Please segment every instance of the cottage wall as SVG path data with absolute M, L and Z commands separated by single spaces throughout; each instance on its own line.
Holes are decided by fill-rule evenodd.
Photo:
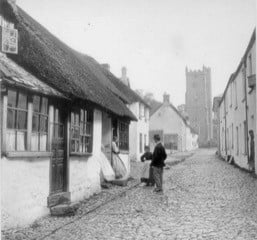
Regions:
M 149 120 L 147 116 L 143 117 L 140 117 L 140 104 L 141 103 L 137 102 L 130 105 L 130 109 L 134 114 L 137 117 L 138 121 L 134 121 L 130 123 L 130 125 L 129 132 L 130 130 L 129 136 L 130 148 L 129 146 L 130 152 L 130 156 L 131 160 L 135 160 L 140 161 L 140 156 L 143 154 L 145 145 L 149 145 Z M 142 134 L 142 150 L 140 153 L 140 134 Z
M 101 189 L 100 184 L 100 173 L 101 167 L 98 159 L 100 156 L 101 149 L 102 129 L 102 113 L 98 110 L 94 110 L 93 138 L 93 152 L 92 156 L 87 156 L 89 157 L 83 156 L 84 157 L 76 156 L 70 156 L 70 183 L 71 201 L 78 201 L 87 198 L 95 193 L 100 192 Z
M 1 199 L 1 223 L 3 229 L 8 228 L 25 225 L 31 223 L 37 218 L 46 215 L 50 212 L 47 207 L 47 198 L 49 194 L 49 166 L 50 158 L 31 158 L 30 160 L 19 158 L 10 160 L 5 157 L 1 159 L 1 193 L 3 197 Z

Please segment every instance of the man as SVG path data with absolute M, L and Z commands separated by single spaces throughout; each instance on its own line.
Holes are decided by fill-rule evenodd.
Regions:
M 250 170 L 253 171 L 254 171 L 255 153 L 255 145 L 254 138 L 254 134 L 253 130 L 251 130 L 249 131 L 250 139 L 250 153 L 249 162 Z
M 164 162 L 167 157 L 166 151 L 165 150 L 160 141 L 160 137 L 157 133 L 155 136 L 154 134 L 154 140 L 156 144 L 156 145 L 154 149 L 152 163 L 151 161 L 151 166 L 153 169 L 153 174 L 154 180 L 156 184 L 156 188 L 153 190 L 156 192 L 162 192 L 163 190 L 162 186 L 163 178 L 163 167 L 165 166 Z

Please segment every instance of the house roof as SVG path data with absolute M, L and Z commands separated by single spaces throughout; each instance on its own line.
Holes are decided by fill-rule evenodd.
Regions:
M 104 74 L 113 85 L 122 92 L 123 96 L 124 94 L 128 100 L 129 105 L 130 104 L 136 102 L 140 102 L 144 104 L 145 105 L 150 108 L 150 106 L 146 101 L 142 99 L 142 97 L 138 95 L 138 94 L 125 84 L 113 74 L 108 70 L 103 67 L 102 66 L 102 71 Z
M 13 86 L 17 86 L 40 93 L 42 94 L 55 96 L 64 98 L 63 94 L 41 81 L 18 65 L 10 59 L 6 57 L 6 55 L 0 53 L 0 76 L 3 81 L 9 85 Z
M 9 21 L 13 22 L 19 34 L 18 47 L 18 54 L 16 55 L 7 54 L 7 56 L 39 79 L 60 92 L 67 97 L 73 99 L 82 99 L 96 104 L 100 107 L 107 111 L 115 114 L 119 116 L 136 120 L 136 118 L 132 112 L 128 109 L 121 99 L 117 98 L 112 91 L 104 85 L 101 77 L 101 73 L 98 68 L 93 68 L 94 64 L 89 64 L 78 56 L 78 53 L 54 36 L 46 29 L 21 9 L 18 6 L 14 8 L 5 1 L 1 3 L 0 13 Z
M 168 103 L 170 104 L 166 105 L 173 109 L 182 120 L 183 121 L 185 125 L 189 127 L 192 133 L 197 134 L 197 133 L 193 128 L 187 121 L 183 116 L 172 103 Z M 164 103 L 162 103 L 155 101 L 154 104 L 154 110 L 150 116 L 151 116 L 155 113 L 160 109 L 160 107 L 164 105 Z

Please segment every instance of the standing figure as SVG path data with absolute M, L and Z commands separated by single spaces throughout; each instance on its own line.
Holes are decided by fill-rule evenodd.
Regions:
M 150 166 L 152 158 L 152 152 L 151 154 L 149 146 L 145 146 L 145 151 L 143 155 L 141 156 L 141 160 L 144 164 L 142 169 L 141 182 L 145 182 L 146 184 L 146 186 L 153 186 L 154 184 L 153 174 L 153 170 L 151 166 Z
M 255 160 L 255 145 L 254 138 L 254 134 L 253 130 L 251 130 L 249 131 L 250 139 L 250 153 L 249 162 L 249 166 L 251 171 L 254 171 L 255 167 L 254 168 Z
M 117 136 L 115 136 L 113 137 L 112 146 L 112 166 L 115 174 L 115 178 L 118 179 L 125 177 L 127 173 L 126 167 L 125 165 L 119 156 L 119 155 L 118 140 Z
M 163 168 L 165 165 L 165 163 L 164 162 L 167 157 L 167 155 L 165 149 L 160 141 L 160 137 L 157 133 L 155 136 L 154 134 L 154 140 L 156 144 L 154 149 L 152 162 L 151 165 L 153 169 L 153 173 L 155 184 L 156 182 L 156 188 L 153 190 L 156 192 L 162 192 L 163 190 L 162 186 L 163 180 Z

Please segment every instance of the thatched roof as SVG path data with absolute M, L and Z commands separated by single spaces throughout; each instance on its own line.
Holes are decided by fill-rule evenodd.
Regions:
M 62 98 L 66 98 L 62 94 L 55 89 L 49 86 L 43 82 L 38 79 L 34 76 L 26 71 L 21 67 L 18 65 L 13 61 L 5 56 L 4 54 L 0 53 L 0 77 L 3 81 L 3 82 L 9 86 L 19 87 L 28 90 L 46 95 L 49 95 Z
M 86 100 L 95 104 L 107 111 L 120 116 L 136 120 L 136 118 L 133 114 L 120 99 L 116 97 L 114 93 L 107 88 L 103 83 L 100 76 L 101 72 L 98 72 L 97 68 L 93 68 L 91 64 L 88 64 L 80 58 L 76 52 L 54 36 L 46 29 L 26 13 L 19 7 L 15 9 L 5 2 L 1 3 L 0 12 L 7 20 L 13 22 L 19 34 L 18 48 L 18 54 L 16 55 L 7 54 L 7 56 L 43 82 L 63 93 L 67 97 L 73 99 L 81 99 Z
M 111 83 L 124 95 L 125 95 L 129 102 L 128 103 L 130 104 L 135 102 L 139 102 L 144 104 L 145 105 L 150 108 L 149 104 L 141 98 L 138 94 L 125 84 L 113 74 L 108 70 L 103 67 L 102 66 L 102 71 Z

